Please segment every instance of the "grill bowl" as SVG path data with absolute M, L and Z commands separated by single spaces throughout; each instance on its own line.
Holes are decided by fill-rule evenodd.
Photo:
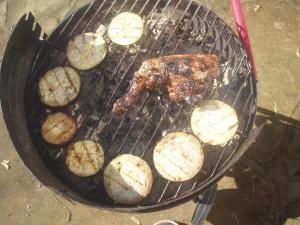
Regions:
M 4 75 L 13 62 L 7 62 L 12 51 L 9 45 L 5 54 L 4 67 L 2 67 L 1 92 L 4 115 L 10 134 L 21 157 L 33 173 L 47 186 L 66 197 L 94 206 L 117 211 L 151 211 L 173 206 L 194 198 L 215 183 L 228 169 L 229 164 L 235 157 L 241 145 L 248 135 L 253 123 L 256 109 L 256 85 L 252 75 L 251 67 L 244 48 L 232 30 L 214 13 L 198 3 L 185 0 L 173 1 L 169 0 L 145 1 L 136 0 L 108 1 L 95 1 L 95 2 L 80 9 L 69 17 L 44 41 L 26 58 L 27 62 L 23 67 L 28 67 L 28 73 L 19 80 Z M 191 132 L 189 121 L 193 107 L 187 104 L 174 104 L 162 92 L 144 92 L 134 108 L 124 118 L 114 118 L 111 114 L 112 103 L 124 94 L 134 73 L 145 59 L 170 54 L 196 53 L 200 52 L 221 55 L 221 64 L 213 90 L 207 94 L 206 99 L 219 99 L 233 106 L 239 118 L 239 126 L 237 134 L 227 145 L 214 147 L 205 145 L 205 161 L 202 171 L 191 180 L 181 183 L 168 182 L 157 174 L 152 161 L 152 151 L 157 141 L 168 132 L 175 131 Z M 78 118 L 80 129 L 74 141 L 89 138 L 100 142 L 105 150 L 105 165 L 118 154 L 129 153 L 143 157 L 153 170 L 154 182 L 150 195 L 138 204 L 129 206 L 115 203 L 106 195 L 103 185 L 102 170 L 92 177 L 80 178 L 73 175 L 68 171 L 64 163 L 67 146 L 61 147 L 50 146 L 43 141 L 40 135 L 41 122 L 50 113 L 57 110 L 67 112 Z M 95 32 L 98 28 L 106 27 L 114 16 L 123 11 L 131 11 L 141 15 L 146 22 L 146 29 L 142 38 L 135 44 L 129 47 L 117 46 L 110 43 L 105 33 L 106 40 L 109 44 L 109 53 L 105 60 L 96 68 L 86 71 L 81 71 L 82 86 L 80 96 L 68 106 L 58 109 L 48 108 L 40 102 L 37 92 L 37 81 L 49 68 L 68 64 L 65 57 L 64 50 L 69 39 L 73 36 L 83 32 Z M 33 18 L 30 16 L 23 21 L 33 22 Z M 10 95 L 4 94 L 11 86 Z M 15 32 L 19 29 L 24 29 L 24 24 L 21 28 L 17 26 Z M 9 85 L 4 84 L 7 78 Z M 9 101 L 9 97 L 17 99 Z M 20 133 L 25 133 L 21 138 Z

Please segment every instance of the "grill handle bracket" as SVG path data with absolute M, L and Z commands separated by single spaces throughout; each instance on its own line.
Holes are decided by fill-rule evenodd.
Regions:
M 192 224 L 195 225 L 203 225 L 209 213 L 217 191 L 217 185 L 215 184 L 207 190 L 201 195 L 196 199 L 197 204 L 192 218 Z M 255 141 L 258 136 L 262 130 L 264 126 L 264 124 L 262 124 L 262 125 L 252 130 L 250 134 L 247 138 L 243 143 L 236 154 L 235 155 L 222 170 L 223 171 L 228 171 L 244 154 Z M 220 173 L 223 174 L 225 173 Z
M 192 224 L 195 225 L 203 225 L 209 213 L 213 203 L 217 190 L 217 185 L 215 184 L 209 189 L 201 195 L 195 200 L 197 203 L 197 204 L 192 217 Z

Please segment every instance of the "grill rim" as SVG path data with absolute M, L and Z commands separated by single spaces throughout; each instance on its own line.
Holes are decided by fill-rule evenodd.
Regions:
M 33 172 L 35 170 L 26 159 L 26 155 L 19 149 L 23 147 L 22 139 L 19 138 L 14 125 L 13 120 L 13 116 L 10 115 L 10 110 L 7 109 L 5 102 L 7 102 L 7 97 L 4 93 L 4 90 L 7 89 L 2 79 L 5 75 L 1 67 L 1 91 L 1 100 L 3 108 L 3 116 L 10 135 L 13 142 L 20 156 L 24 163 L 45 186 L 49 187 L 53 191 L 60 195 L 94 207 L 121 212 L 139 212 L 154 211 L 167 208 L 173 207 L 177 205 L 182 204 L 187 201 L 193 199 L 198 196 L 198 194 L 204 191 L 219 180 L 227 171 L 230 167 L 226 167 L 232 159 L 229 160 L 222 170 L 222 169 L 210 179 L 207 182 L 202 188 L 198 188 L 194 190 L 188 192 L 181 196 L 171 199 L 165 200 L 164 202 L 158 203 L 151 205 L 132 207 L 126 207 L 128 206 L 120 207 L 115 205 L 103 204 L 98 202 L 94 202 L 87 199 L 79 193 L 72 190 L 67 186 L 60 181 L 51 171 L 48 171 L 50 176 L 56 180 L 55 184 L 56 182 L 63 185 L 48 186 L 49 181 L 45 181 L 49 178 L 48 176 L 43 178 L 44 175 L 39 174 L 39 172 Z M 253 95 L 251 99 L 254 104 L 253 106 L 254 108 L 249 122 L 252 126 L 255 118 L 256 106 L 256 83 L 253 79 L 253 73 L 251 73 L 250 78 L 252 81 Z M 86 5 L 76 11 L 62 22 L 52 33 L 53 33 L 66 21 L 72 16 L 80 10 L 88 6 Z M 31 143 L 31 149 L 38 152 L 34 144 L 35 143 Z M 239 147 L 237 147 L 237 151 L 238 151 L 243 142 L 241 139 L 239 142 Z M 236 35 L 230 27 L 228 26 L 232 33 L 236 38 Z M 62 186 L 65 188 L 61 189 L 57 188 L 56 186 Z M 6 58 L 7 50 L 3 58 Z M 45 166 L 44 164 L 45 170 L 50 170 Z M 249 61 L 247 55 L 245 60 Z M 24 15 L 20 20 L 25 19 Z M 243 48 L 241 44 L 240 42 L 240 48 Z M 208 10 L 212 12 L 212 11 L 201 5 Z M 232 155 L 235 156 L 236 152 Z M 38 57 L 35 54 L 34 57 Z M 18 28 L 16 26 L 15 30 Z M 51 37 L 52 34 L 48 36 Z M 24 113 L 23 111 L 20 113 Z

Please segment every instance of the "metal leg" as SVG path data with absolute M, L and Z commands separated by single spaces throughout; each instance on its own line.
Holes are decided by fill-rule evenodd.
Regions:
M 195 225 L 203 225 L 209 213 L 217 191 L 217 185 L 215 184 L 209 189 L 201 195 L 196 199 L 197 205 L 194 212 L 192 219 L 192 224 Z

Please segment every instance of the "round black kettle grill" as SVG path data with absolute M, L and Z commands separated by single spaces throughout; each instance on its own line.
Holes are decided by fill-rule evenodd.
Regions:
M 30 13 L 22 17 L 15 28 L 8 43 L 3 60 L 1 71 L 1 100 L 5 122 L 17 151 L 25 164 L 44 185 L 67 198 L 104 209 L 126 212 L 137 212 L 152 211 L 174 206 L 202 195 L 202 203 L 210 204 L 215 184 L 244 153 L 259 133 L 260 128 L 250 132 L 253 124 L 256 110 L 256 84 L 246 52 L 237 36 L 216 14 L 197 2 L 186 0 L 97 0 L 72 14 L 61 23 L 49 37 L 41 32 L 41 28 Z M 238 131 L 234 138 L 224 146 L 214 146 L 204 145 L 205 159 L 203 168 L 193 179 L 181 183 L 167 181 L 158 174 L 153 165 L 152 153 L 156 143 L 166 134 L 173 131 L 191 132 L 190 119 L 194 106 L 184 103 L 173 103 L 161 91 L 145 91 L 131 110 L 123 116 L 115 118 L 111 112 L 114 101 L 125 93 L 135 72 L 145 59 L 166 55 L 167 54 L 211 53 L 221 56 L 221 63 L 212 89 L 204 98 L 221 100 L 231 105 L 236 110 L 239 120 Z M 55 111 L 62 111 L 75 115 L 79 124 L 79 129 L 74 141 L 84 139 L 91 139 L 100 142 L 105 151 L 105 167 L 110 160 L 120 154 L 128 153 L 139 156 L 146 160 L 152 169 L 154 181 L 151 193 L 141 202 L 135 205 L 124 205 L 115 203 L 106 195 L 103 184 L 103 169 L 95 175 L 87 178 L 77 177 L 68 171 L 65 164 L 65 154 L 68 146 L 56 147 L 45 143 L 40 136 L 40 126 L 46 116 Z M 82 85 L 79 97 L 69 105 L 61 108 L 49 108 L 42 104 L 37 93 L 37 81 L 49 69 L 56 66 L 68 65 L 65 54 L 65 49 L 70 38 L 83 32 L 99 32 L 103 34 L 109 49 L 108 54 L 103 62 L 92 70 L 80 71 Z M 111 42 L 106 33 L 108 25 L 113 17 L 124 11 L 129 11 L 140 15 L 145 20 L 145 28 L 142 38 L 136 43 L 130 46 L 119 46 Z M 202 209 L 200 204 L 195 212 L 199 214 Z M 199 224 L 199 219 L 193 224 Z

